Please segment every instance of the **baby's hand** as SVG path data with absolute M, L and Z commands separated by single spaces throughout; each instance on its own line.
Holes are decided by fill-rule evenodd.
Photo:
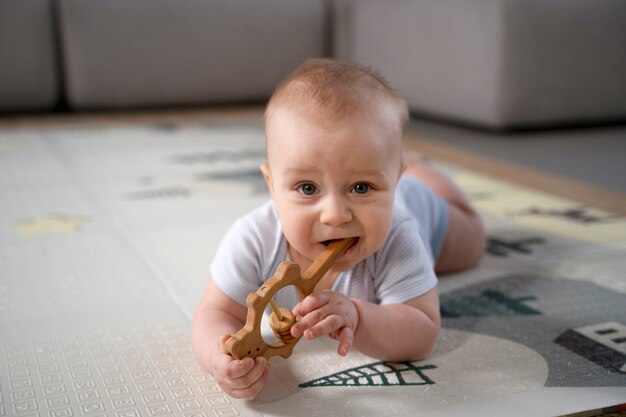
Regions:
M 291 328 L 291 334 L 295 337 L 303 336 L 309 340 L 327 334 L 332 338 L 339 341 L 338 353 L 342 356 L 347 355 L 351 347 L 358 323 L 358 311 L 353 302 L 347 296 L 328 290 L 315 291 L 294 307 L 293 313 L 297 321 Z
M 222 348 L 221 351 L 217 351 L 213 354 L 212 363 L 212 373 L 221 389 L 229 395 L 236 398 L 255 398 L 263 389 L 267 381 L 271 368 L 268 362 L 265 358 L 260 356 L 254 359 L 247 357 L 240 360 L 236 360 Z M 225 334 L 220 341 L 220 345 L 223 346 L 225 342 L 230 336 Z

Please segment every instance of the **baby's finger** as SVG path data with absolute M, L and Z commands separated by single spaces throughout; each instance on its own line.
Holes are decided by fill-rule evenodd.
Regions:
M 225 346 L 225 343 L 230 339 L 231 335 L 227 334 L 226 334 L 222 336 L 219 341 L 219 345 L 222 352 L 227 353 Z
M 256 384 L 258 380 L 262 378 L 263 374 L 270 368 L 266 359 L 262 357 L 258 357 L 253 361 L 252 361 L 254 365 L 250 371 L 238 378 L 232 379 L 231 385 L 234 390 L 246 390 Z
M 242 388 L 235 388 L 230 391 L 230 395 L 236 398 L 245 399 L 250 399 L 256 397 L 264 388 L 267 382 L 271 370 L 270 366 L 266 366 L 261 374 L 260 378 L 256 379 L 252 384 L 246 387 Z
M 306 338 L 311 339 L 322 334 L 331 333 L 329 332 L 323 332 L 323 329 L 319 330 L 312 330 L 321 322 L 326 319 L 327 313 L 322 309 L 316 309 L 304 316 L 298 318 L 295 324 L 293 324 L 290 330 L 292 336 L 297 337 L 304 335 Z
M 339 341 L 338 354 L 341 356 L 346 356 L 349 352 L 354 339 L 354 333 L 351 327 L 344 327 L 339 333 L 338 337 Z
M 247 357 L 240 360 L 232 360 L 232 357 L 228 355 L 231 359 L 231 360 L 225 363 L 224 373 L 227 378 L 233 380 L 241 378 L 247 374 L 255 367 L 256 363 L 254 359 Z
M 326 291 L 315 291 L 299 303 L 295 306 L 292 312 L 295 317 L 301 317 L 305 316 L 311 312 L 320 308 L 328 303 L 330 299 L 330 294 Z
M 311 339 L 325 335 L 332 334 L 339 331 L 341 329 L 346 326 L 346 324 L 339 315 L 334 314 L 327 316 L 315 324 L 306 329 L 303 334 L 306 339 Z M 319 310 L 315 310 L 317 311 L 308 316 L 315 315 Z M 321 315 L 325 315 L 322 312 Z

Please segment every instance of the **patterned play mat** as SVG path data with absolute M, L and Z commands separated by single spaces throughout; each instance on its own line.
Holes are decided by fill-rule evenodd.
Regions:
M 199 369 L 190 346 L 190 318 L 205 284 L 211 259 L 221 237 L 234 219 L 269 198 L 258 168 L 264 156 L 262 131 L 258 123 L 150 123 L 95 127 L 1 128 L 0 142 L 0 416 L 239 416 L 322 416 L 559 415 L 626 404 L 626 220 L 589 207 L 462 170 L 441 165 L 465 191 L 480 210 L 488 227 L 489 248 L 479 268 L 439 279 L 443 328 L 435 352 L 424 362 L 384 363 L 354 351 L 344 360 L 336 355 L 334 340 L 300 341 L 291 359 L 274 358 L 270 384 L 258 401 L 235 401 L 222 393 L 208 374 Z

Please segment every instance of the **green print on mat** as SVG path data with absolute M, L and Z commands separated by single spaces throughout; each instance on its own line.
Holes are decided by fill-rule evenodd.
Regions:
M 388 386 L 411 385 L 431 385 L 435 383 L 422 372 L 425 370 L 437 368 L 435 365 L 428 365 L 418 366 L 414 365 L 410 362 L 389 362 L 382 361 L 349 369 L 327 376 L 298 385 L 303 388 L 314 387 L 345 386 Z
M 533 237 L 515 240 L 508 240 L 497 238 L 490 238 L 488 239 L 486 252 L 490 254 L 501 257 L 507 257 L 510 253 L 531 254 L 532 250 L 531 245 L 542 244 L 546 241 L 540 237 Z
M 559 218 L 583 224 L 604 223 L 620 219 L 617 215 L 602 216 L 590 214 L 587 208 L 583 207 L 576 207 L 563 209 L 559 210 L 555 209 L 547 209 L 536 207 L 532 207 L 518 214 L 520 215 L 547 216 Z
M 442 318 L 455 318 L 464 316 L 469 317 L 480 317 L 493 315 L 502 316 L 525 315 L 539 315 L 543 314 L 539 311 L 524 305 L 523 302 L 537 299 L 533 296 L 518 298 L 510 298 L 500 292 L 492 290 L 483 290 L 479 296 L 466 296 L 449 300 L 442 303 L 440 308 Z

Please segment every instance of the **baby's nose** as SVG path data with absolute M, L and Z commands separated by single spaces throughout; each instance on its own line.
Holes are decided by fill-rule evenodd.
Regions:
M 320 216 L 320 223 L 336 226 L 346 223 L 352 220 L 352 213 L 347 203 L 340 198 L 332 197 L 328 197 L 323 203 L 323 205 Z

